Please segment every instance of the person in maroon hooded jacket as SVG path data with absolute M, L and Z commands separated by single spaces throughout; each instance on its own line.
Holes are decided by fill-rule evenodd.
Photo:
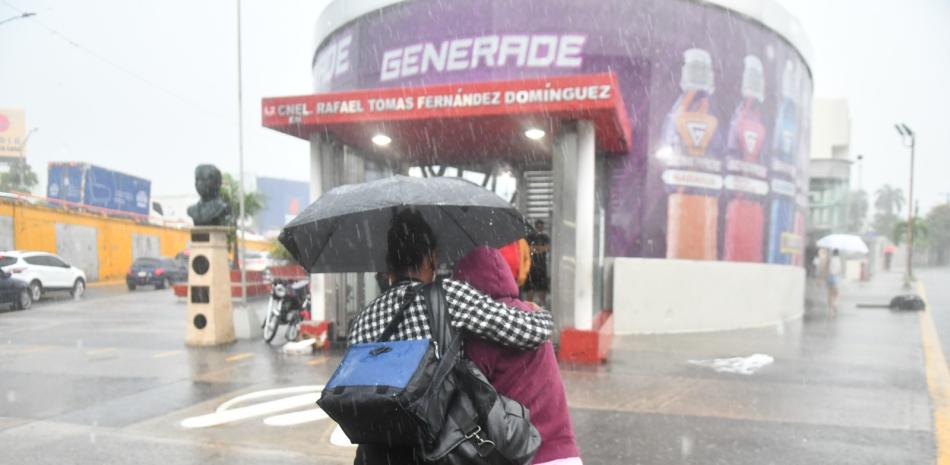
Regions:
M 552 344 L 549 340 L 534 350 L 522 351 L 507 348 L 472 337 L 466 337 L 464 347 L 465 353 L 482 371 L 499 393 L 520 402 L 529 409 L 532 422 L 541 434 L 542 443 L 534 459 L 534 464 L 581 465 L 564 389 Z M 498 302 L 525 311 L 544 311 L 534 304 L 519 300 L 519 288 L 510 268 L 500 252 L 495 249 L 483 246 L 475 249 L 460 261 L 456 268 L 453 279 L 467 282 L 477 290 L 486 294 Z

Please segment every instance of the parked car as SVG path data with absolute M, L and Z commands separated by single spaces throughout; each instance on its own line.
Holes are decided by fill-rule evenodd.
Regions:
M 78 299 L 84 294 L 86 283 L 86 277 L 85 272 L 69 264 L 58 256 L 44 252 L 16 251 L 0 252 L 0 269 L 12 274 L 13 278 L 23 282 L 29 286 L 30 296 L 33 302 L 40 300 L 44 293 L 51 291 L 69 291 L 73 297 Z
M 270 267 L 275 265 L 276 261 L 272 258 L 268 252 L 254 251 L 245 251 L 244 257 L 244 261 L 246 265 L 246 269 L 249 271 L 263 271 Z
M 152 257 L 142 257 L 135 260 L 131 266 L 126 278 L 127 286 L 129 290 L 134 290 L 139 286 L 153 286 L 157 289 L 163 289 L 179 282 L 187 281 L 187 268 L 178 261 L 170 258 Z
M 13 278 L 13 274 L 5 271 L 0 270 L 0 304 L 11 304 L 12 308 L 23 310 L 29 309 L 32 305 L 33 300 L 27 283 Z

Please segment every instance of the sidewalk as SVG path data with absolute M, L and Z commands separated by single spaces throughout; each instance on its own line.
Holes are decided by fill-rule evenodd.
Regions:
M 822 304 L 810 309 L 803 319 L 767 329 L 691 335 L 617 337 L 609 364 L 589 370 L 567 368 L 563 370 L 585 463 L 809 464 L 932 463 L 935 452 L 932 420 L 917 313 L 895 313 L 885 309 L 856 309 L 856 302 L 888 302 L 900 289 L 899 274 L 886 274 L 869 283 L 846 283 L 842 288 L 837 318 L 829 318 Z M 747 356 L 764 353 L 775 360 L 753 374 L 720 373 L 688 361 Z

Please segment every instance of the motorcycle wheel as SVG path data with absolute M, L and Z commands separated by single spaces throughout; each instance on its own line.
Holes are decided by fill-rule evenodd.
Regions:
M 278 328 L 279 324 L 278 320 L 278 316 L 271 312 L 268 312 L 265 321 L 263 333 L 263 337 L 265 342 L 269 344 L 273 340 L 276 335 Z
M 299 313 L 295 313 L 291 320 L 285 333 L 285 339 L 288 341 L 295 341 L 299 335 L 300 331 L 300 327 L 301 319 Z

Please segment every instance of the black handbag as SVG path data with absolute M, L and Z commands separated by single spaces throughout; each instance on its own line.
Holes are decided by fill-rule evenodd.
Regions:
M 528 409 L 521 404 L 498 393 L 474 363 L 464 357 L 462 353 L 461 335 L 452 328 L 443 287 L 439 284 L 425 286 L 423 295 L 428 304 L 430 329 L 442 355 L 442 363 L 452 363 L 456 390 L 448 409 L 447 417 L 438 440 L 423 447 L 422 456 L 427 463 L 441 465 L 484 464 L 499 465 L 529 465 L 541 444 L 540 434 L 531 422 Z

